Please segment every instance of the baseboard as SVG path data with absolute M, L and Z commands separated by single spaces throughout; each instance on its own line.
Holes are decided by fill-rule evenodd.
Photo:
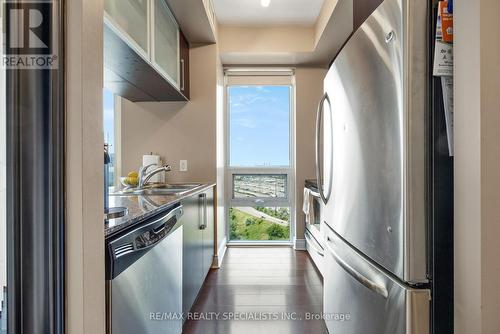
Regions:
M 217 251 L 217 253 L 214 257 L 212 268 L 220 268 L 227 249 L 227 238 L 224 238 L 219 247 Z
M 294 249 L 297 250 L 306 250 L 306 240 L 304 239 L 300 239 L 294 238 Z

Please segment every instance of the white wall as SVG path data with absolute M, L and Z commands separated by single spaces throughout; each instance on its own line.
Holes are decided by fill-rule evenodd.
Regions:
M 456 334 L 483 333 L 500 333 L 500 288 L 499 284 L 500 270 L 500 243 L 498 239 L 500 235 L 500 111 L 500 22 L 497 17 L 500 10 L 500 2 L 496 0 L 455 0 L 455 9 L 455 167 L 455 330 Z

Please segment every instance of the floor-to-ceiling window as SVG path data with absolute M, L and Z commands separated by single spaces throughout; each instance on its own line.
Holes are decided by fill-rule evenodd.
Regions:
M 290 242 L 293 223 L 292 211 L 294 181 L 293 166 L 293 131 L 294 97 L 293 75 L 291 71 L 240 72 L 234 71 L 226 71 L 227 93 L 227 187 L 226 191 L 228 202 L 228 237 L 230 242 Z

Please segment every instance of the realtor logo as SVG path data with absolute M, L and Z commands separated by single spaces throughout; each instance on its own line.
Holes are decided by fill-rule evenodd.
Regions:
M 2 44 L 3 48 L 2 61 L 2 66 L 7 69 L 53 69 L 57 68 L 58 58 L 54 51 L 57 40 L 54 30 L 53 5 L 52 1 L 21 1 L 13 2 L 6 0 L 3 4 L 3 39 Z

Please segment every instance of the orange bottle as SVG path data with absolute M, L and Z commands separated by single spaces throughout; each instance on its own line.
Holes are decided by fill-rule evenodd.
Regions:
M 453 43 L 453 14 L 448 12 L 448 1 L 446 0 L 444 1 L 440 1 L 438 10 L 439 9 L 441 17 L 442 33 L 442 38 L 443 42 L 452 43 Z

